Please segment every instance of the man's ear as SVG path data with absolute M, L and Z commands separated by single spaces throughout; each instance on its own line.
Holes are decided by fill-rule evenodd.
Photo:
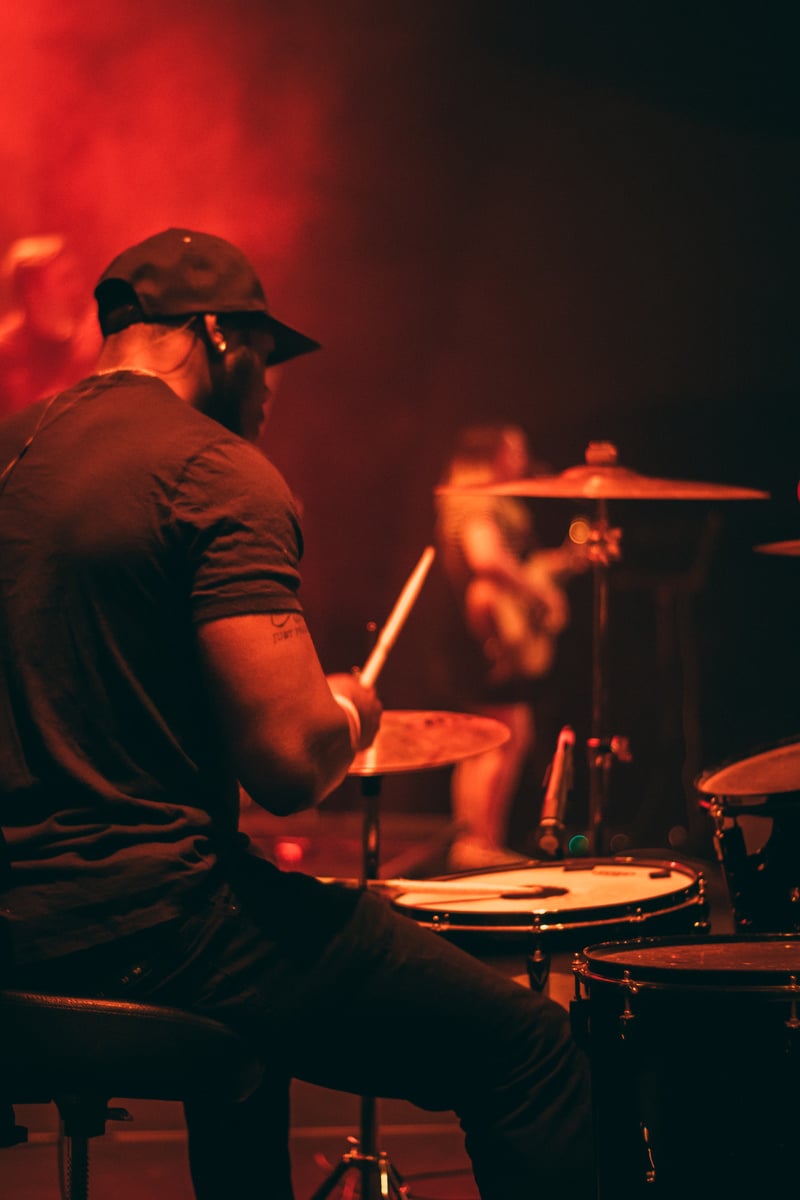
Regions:
M 217 315 L 212 314 L 204 314 L 203 319 L 208 344 L 212 351 L 220 357 L 224 356 L 227 350 L 227 342 L 223 333 L 219 327 Z

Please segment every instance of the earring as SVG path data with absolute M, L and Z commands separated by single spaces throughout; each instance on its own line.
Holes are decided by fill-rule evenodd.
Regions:
M 224 338 L 220 338 L 215 344 L 217 350 L 220 355 L 224 355 L 227 350 L 227 343 Z

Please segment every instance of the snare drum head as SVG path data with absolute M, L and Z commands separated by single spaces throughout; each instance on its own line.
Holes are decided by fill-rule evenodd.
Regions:
M 682 905 L 699 891 L 699 875 L 687 865 L 671 860 L 633 860 L 624 858 L 566 860 L 421 881 L 385 880 L 393 906 L 419 922 L 452 928 L 510 930 L 540 927 L 543 931 L 613 922 Z
M 706 795 L 725 798 L 763 799 L 767 796 L 796 792 L 800 793 L 800 737 L 795 737 L 760 749 L 748 757 L 734 761 L 729 761 L 700 775 L 694 784 L 700 792 Z

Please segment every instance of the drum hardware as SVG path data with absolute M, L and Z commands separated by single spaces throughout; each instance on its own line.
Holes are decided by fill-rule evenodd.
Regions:
M 339 1162 L 313 1194 L 310 1200 L 325 1200 L 351 1170 L 357 1172 L 360 1179 L 360 1195 L 363 1200 L 408 1200 L 408 1189 L 384 1150 L 379 1149 L 377 1103 L 376 1096 L 361 1096 L 359 1107 L 359 1136 L 347 1138 L 349 1149 L 342 1154 Z M 381 785 L 381 777 L 370 772 L 361 779 L 361 789 L 364 808 L 362 831 L 362 868 L 359 883 L 365 887 L 369 881 L 377 879 L 380 855 L 379 801 Z
M 636 936 L 646 932 L 691 932 L 699 936 L 709 933 L 705 878 L 688 865 L 671 860 L 635 860 L 624 855 L 610 858 L 549 861 L 427 880 L 399 879 L 381 881 L 380 886 L 394 908 L 522 984 L 544 992 L 567 1009 L 580 992 L 577 975 L 572 996 L 570 962 L 586 944 L 601 937 Z
M 797 1011 L 800 946 L 798 935 L 765 934 L 750 938 L 723 936 L 702 938 L 652 937 L 586 946 L 574 961 L 576 997 L 571 1008 L 573 1031 L 590 1057 L 599 1200 L 645 1200 L 657 1196 L 707 1200 L 707 1196 L 793 1195 L 796 1190 L 795 1142 L 800 1103 L 795 1085 L 800 1022 Z M 705 1105 L 705 1089 L 697 1085 L 706 1073 L 719 1100 Z
M 532 949 L 525 957 L 525 963 L 529 984 L 532 990 L 541 993 L 545 993 L 548 987 L 551 964 L 551 955 L 545 950 L 540 937 L 541 927 L 540 918 L 536 917 L 531 927 Z
M 356 1171 L 360 1180 L 360 1196 L 365 1200 L 408 1200 L 408 1191 L 401 1176 L 389 1159 L 387 1153 L 378 1146 L 378 1122 L 376 1097 L 361 1096 L 359 1106 L 359 1137 L 347 1137 L 349 1148 L 343 1153 L 338 1163 L 312 1195 L 311 1200 L 322 1200 L 329 1196 L 350 1171 Z M 364 802 L 364 817 L 362 831 L 362 871 L 359 883 L 364 886 L 368 880 L 377 878 L 380 845 L 378 811 L 380 778 L 368 775 L 361 782 L 362 797 Z
M 792 994 L 790 1005 L 790 1015 L 786 1022 L 786 1028 L 792 1032 L 797 1031 L 800 1027 L 800 1019 L 797 1014 L 797 998 L 795 994 Z M 797 976 L 792 975 L 790 981 L 790 987 L 793 993 L 798 992 L 798 983 Z
M 731 760 L 700 775 L 695 781 L 700 805 L 711 814 L 715 852 L 722 868 L 736 933 L 800 932 L 800 869 L 796 851 L 800 834 L 800 741 L 795 737 L 761 748 L 744 759 Z
M 638 990 L 637 985 L 632 982 L 630 973 L 627 969 L 623 975 L 624 1001 L 624 1007 L 619 1019 L 619 1024 L 620 1036 L 624 1041 L 628 1036 L 631 1029 L 631 1025 L 635 1018 L 632 1008 L 632 998 Z
M 591 728 L 587 746 L 589 773 L 589 825 L 588 852 L 593 855 L 604 853 L 604 821 L 607 810 L 611 771 L 614 763 L 630 761 L 630 750 L 626 739 L 608 734 L 607 718 L 608 568 L 613 563 L 620 560 L 622 530 L 609 525 L 607 506 L 608 500 L 743 500 L 770 499 L 769 493 L 753 489 L 706 482 L 647 477 L 620 465 L 616 446 L 609 442 L 589 442 L 585 455 L 585 463 L 565 470 L 559 474 L 535 476 L 527 479 L 462 487 L 443 485 L 436 489 L 437 494 L 471 493 L 526 498 L 552 498 L 594 500 L 597 507 L 594 521 L 589 523 L 589 556 L 593 571 L 592 685 Z
M 421 768 L 437 755 L 444 762 L 456 761 L 445 757 L 435 738 L 446 727 L 456 741 L 460 733 L 462 749 L 471 739 L 453 714 L 404 713 L 400 715 L 384 713 L 378 733 L 371 746 L 355 755 L 347 774 L 360 776 L 363 803 L 361 886 L 377 879 L 380 857 L 379 801 L 382 776 L 391 771 Z M 378 1148 L 377 1098 L 363 1095 L 360 1101 L 360 1137 L 348 1139 L 350 1147 L 342 1156 L 338 1164 L 315 1192 L 311 1200 L 322 1200 L 329 1196 L 348 1172 L 354 1169 L 360 1177 L 360 1200 L 408 1200 L 408 1189 L 386 1153 Z M 373 686 L 421 589 L 435 554 L 434 548 L 428 545 L 409 577 L 380 633 L 372 621 L 367 628 L 375 637 L 372 649 L 360 673 L 361 682 L 366 686 Z M 492 722 L 497 745 L 507 739 L 509 731 L 498 722 Z M 471 725 L 472 742 L 488 742 L 488 728 L 484 723 L 478 734 Z M 428 736 L 421 746 L 423 729 Z
M 380 795 L 383 775 L 443 766 L 502 745 L 511 736 L 507 726 L 497 720 L 450 712 L 405 710 L 383 712 L 380 728 L 371 746 L 355 756 L 348 771 L 349 775 L 359 777 L 364 807 L 362 831 L 362 868 L 360 885 L 386 891 L 386 883 L 379 879 L 380 851 Z M 409 1200 L 408 1189 L 385 1151 L 378 1149 L 377 1101 L 375 1097 L 361 1096 L 359 1137 L 347 1139 L 350 1146 L 326 1180 L 314 1193 L 310 1200 L 325 1200 L 351 1169 L 361 1174 L 361 1200 Z

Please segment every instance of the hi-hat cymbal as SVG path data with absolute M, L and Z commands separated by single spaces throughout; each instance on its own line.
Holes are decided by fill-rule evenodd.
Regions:
M 754 547 L 757 552 L 770 555 L 793 556 L 800 556 L 800 540 L 789 540 L 758 545 Z
M 769 493 L 749 488 L 690 480 L 649 477 L 617 465 L 584 465 L 567 468 L 559 474 L 538 476 L 508 482 L 484 484 L 471 487 L 441 486 L 435 490 L 439 495 L 476 494 L 523 497 L 626 500 L 741 500 L 769 499 Z
M 348 771 L 348 775 L 371 776 L 419 770 L 450 765 L 462 759 L 496 748 L 508 740 L 511 732 L 503 722 L 490 718 L 456 712 L 407 710 L 388 710 L 383 713 L 380 728 L 372 745 L 356 755 Z

